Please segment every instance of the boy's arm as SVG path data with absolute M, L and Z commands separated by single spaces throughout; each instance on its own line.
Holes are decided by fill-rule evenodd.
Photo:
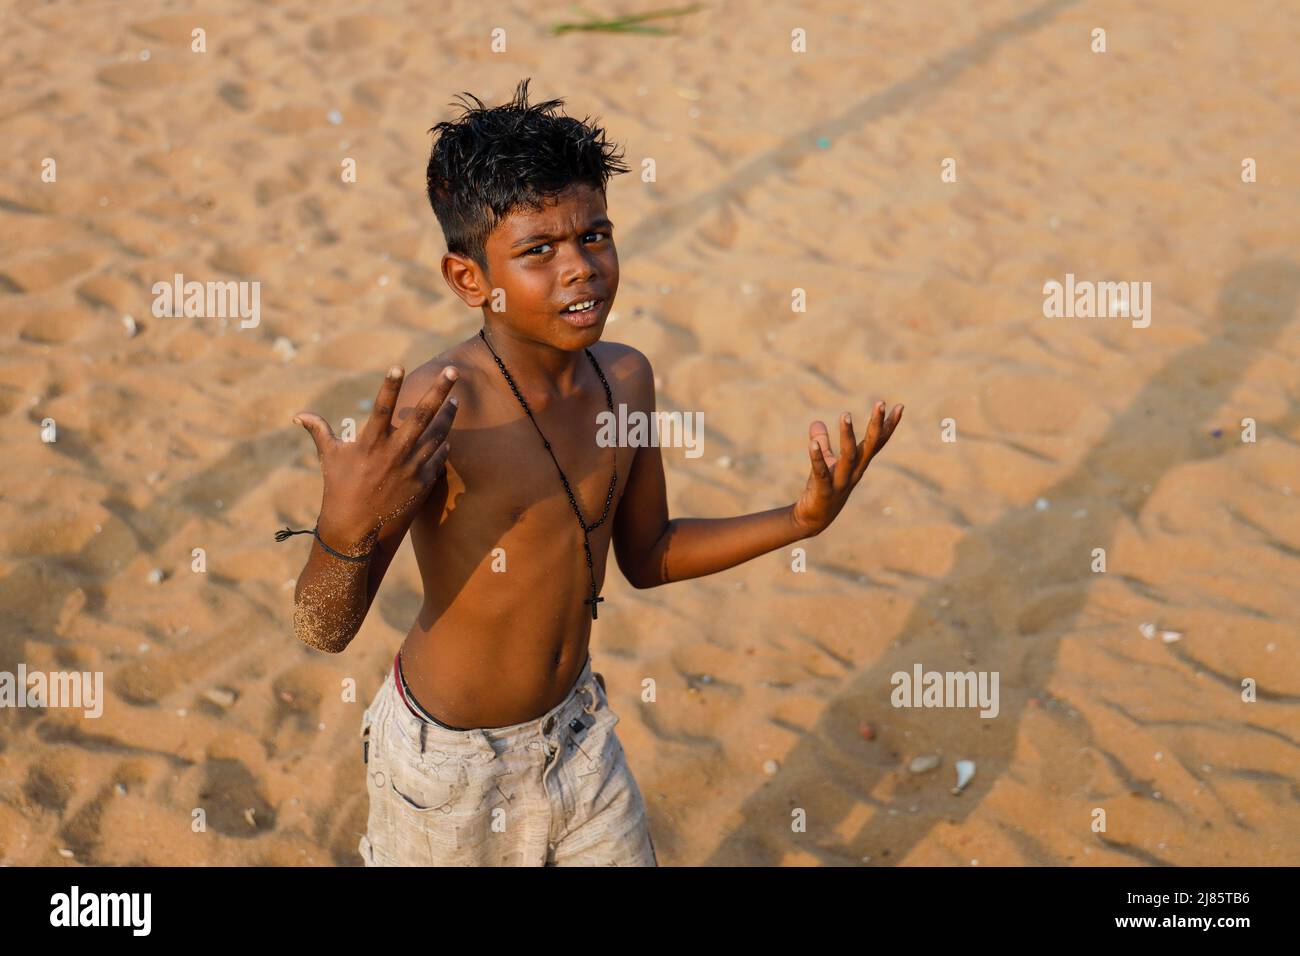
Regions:
M 661 453 L 656 445 L 638 447 L 628 482 L 615 517 L 614 550 L 619 567 L 633 587 L 647 588 L 715 573 L 823 531 L 839 512 L 875 454 L 884 446 L 901 418 L 902 406 L 898 404 L 886 421 L 883 403 L 876 403 L 865 440 L 855 445 L 851 422 L 841 420 L 841 455 L 830 455 L 826 426 L 820 420 L 810 426 L 811 472 L 803 496 L 794 504 L 759 513 L 719 519 L 669 518 Z M 652 368 L 647 360 L 637 352 L 641 364 L 635 377 L 644 402 L 637 405 L 653 415 L 656 409 Z
M 401 396 L 403 373 L 396 366 L 385 379 L 366 426 L 355 443 L 336 440 L 328 423 L 312 413 L 300 413 L 294 419 L 309 431 L 320 455 L 326 485 L 317 526 L 320 541 L 313 537 L 311 551 L 295 592 L 295 634 L 305 644 L 333 654 L 344 650 L 359 630 L 388 567 L 419 508 L 441 476 L 449 447 L 446 441 L 456 409 L 456 399 L 446 400 L 455 379 L 442 376 L 413 404 L 409 390 Z M 349 561 L 329 553 L 321 544 L 321 540 L 343 555 L 367 556 L 366 561 Z M 393 427 L 394 412 L 400 408 L 410 412 Z
M 296 637 L 309 646 L 332 654 L 344 651 L 361 627 L 385 573 L 408 529 L 413 516 L 407 515 L 384 524 L 380 529 L 368 561 L 364 563 L 343 561 L 325 551 L 314 537 L 306 566 L 299 578 L 295 592 L 294 628 Z M 340 542 L 355 540 L 337 531 L 323 512 L 317 526 L 321 536 L 334 550 L 350 553 Z M 365 553 L 364 545 L 356 545 L 355 553 Z

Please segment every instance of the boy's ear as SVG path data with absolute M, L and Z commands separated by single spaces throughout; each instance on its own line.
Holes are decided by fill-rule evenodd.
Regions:
M 441 267 L 444 278 L 451 289 L 470 307 L 480 308 L 489 301 L 491 289 L 488 281 L 480 266 L 472 259 L 457 253 L 448 252 L 442 257 Z

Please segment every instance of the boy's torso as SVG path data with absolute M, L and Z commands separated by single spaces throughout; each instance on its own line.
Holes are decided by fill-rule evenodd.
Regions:
M 591 623 L 590 580 L 581 530 L 552 458 L 481 339 L 476 335 L 413 372 L 407 381 L 416 399 L 449 362 L 461 372 L 455 391 L 460 403 L 449 441 L 451 449 L 445 472 L 411 527 L 410 534 L 424 586 L 424 605 L 403 646 L 403 672 L 417 700 L 440 721 L 456 727 L 503 727 L 530 720 L 559 704 L 585 664 Z M 588 526 L 601 517 L 616 455 L 618 478 L 606 520 L 589 535 L 595 583 L 602 586 L 615 518 L 637 448 L 597 446 L 597 414 L 608 408 L 603 387 L 585 354 L 579 353 L 576 394 L 546 404 L 524 392 L 534 417 L 569 482 Z M 627 346 L 599 342 L 591 349 L 611 389 L 615 413 L 623 402 L 630 412 L 650 403 Z

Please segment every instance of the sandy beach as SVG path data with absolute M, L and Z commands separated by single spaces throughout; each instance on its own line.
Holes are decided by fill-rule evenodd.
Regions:
M 638 592 L 611 565 L 592 641 L 663 865 L 1300 865 L 1300 125 L 1299 8 L 1256 0 L 1217 2 L 914 2 L 708 3 L 666 36 L 550 30 L 577 15 L 521 3 L 369 3 L 5 3 L 0 14 L 0 322 L 0 670 L 102 672 L 102 716 L 70 708 L 0 707 L 0 863 L 12 865 L 357 865 L 367 806 L 357 724 L 420 605 L 419 574 L 404 546 L 353 646 L 331 657 L 294 640 L 291 602 L 307 539 L 276 544 L 277 527 L 312 527 L 321 496 L 316 455 L 293 413 L 362 418 L 387 365 L 413 367 L 478 331 L 482 317 L 452 296 L 437 268 L 445 246 L 424 194 L 430 128 L 464 89 L 495 105 L 531 76 L 533 98 L 562 97 L 571 116 L 598 116 L 635 171 L 610 182 L 622 278 L 605 337 L 643 350 L 656 368 L 659 408 L 703 412 L 703 455 L 663 450 L 673 516 L 724 517 L 791 504 L 808 478 L 808 423 L 905 401 L 904 422 L 834 525 L 795 555 L 788 548 L 708 578 Z M 999 712 L 892 706 L 893 675 L 916 668 L 999 674 Z M 175 277 L 260 283 L 259 319 L 154 315 L 155 285 Z M 1146 316 L 1045 316 L 1044 285 L 1069 281 L 1132 283 Z M 623 14 L 651 6 L 619 1 L 598 9 Z M 976 772 L 955 794 L 957 760 Z

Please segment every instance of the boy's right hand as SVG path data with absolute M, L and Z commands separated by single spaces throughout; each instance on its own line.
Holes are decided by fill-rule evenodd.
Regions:
M 299 412 L 293 419 L 308 431 L 316 445 L 324 479 L 324 493 L 317 529 L 335 550 L 365 552 L 382 525 L 420 506 L 442 474 L 450 445 L 446 442 L 457 408 L 457 399 L 448 397 L 458 372 L 448 365 L 399 426 L 393 426 L 392 417 L 405 373 L 400 366 L 392 366 L 384 380 L 364 429 L 353 443 L 336 438 L 328 422 L 312 412 Z

